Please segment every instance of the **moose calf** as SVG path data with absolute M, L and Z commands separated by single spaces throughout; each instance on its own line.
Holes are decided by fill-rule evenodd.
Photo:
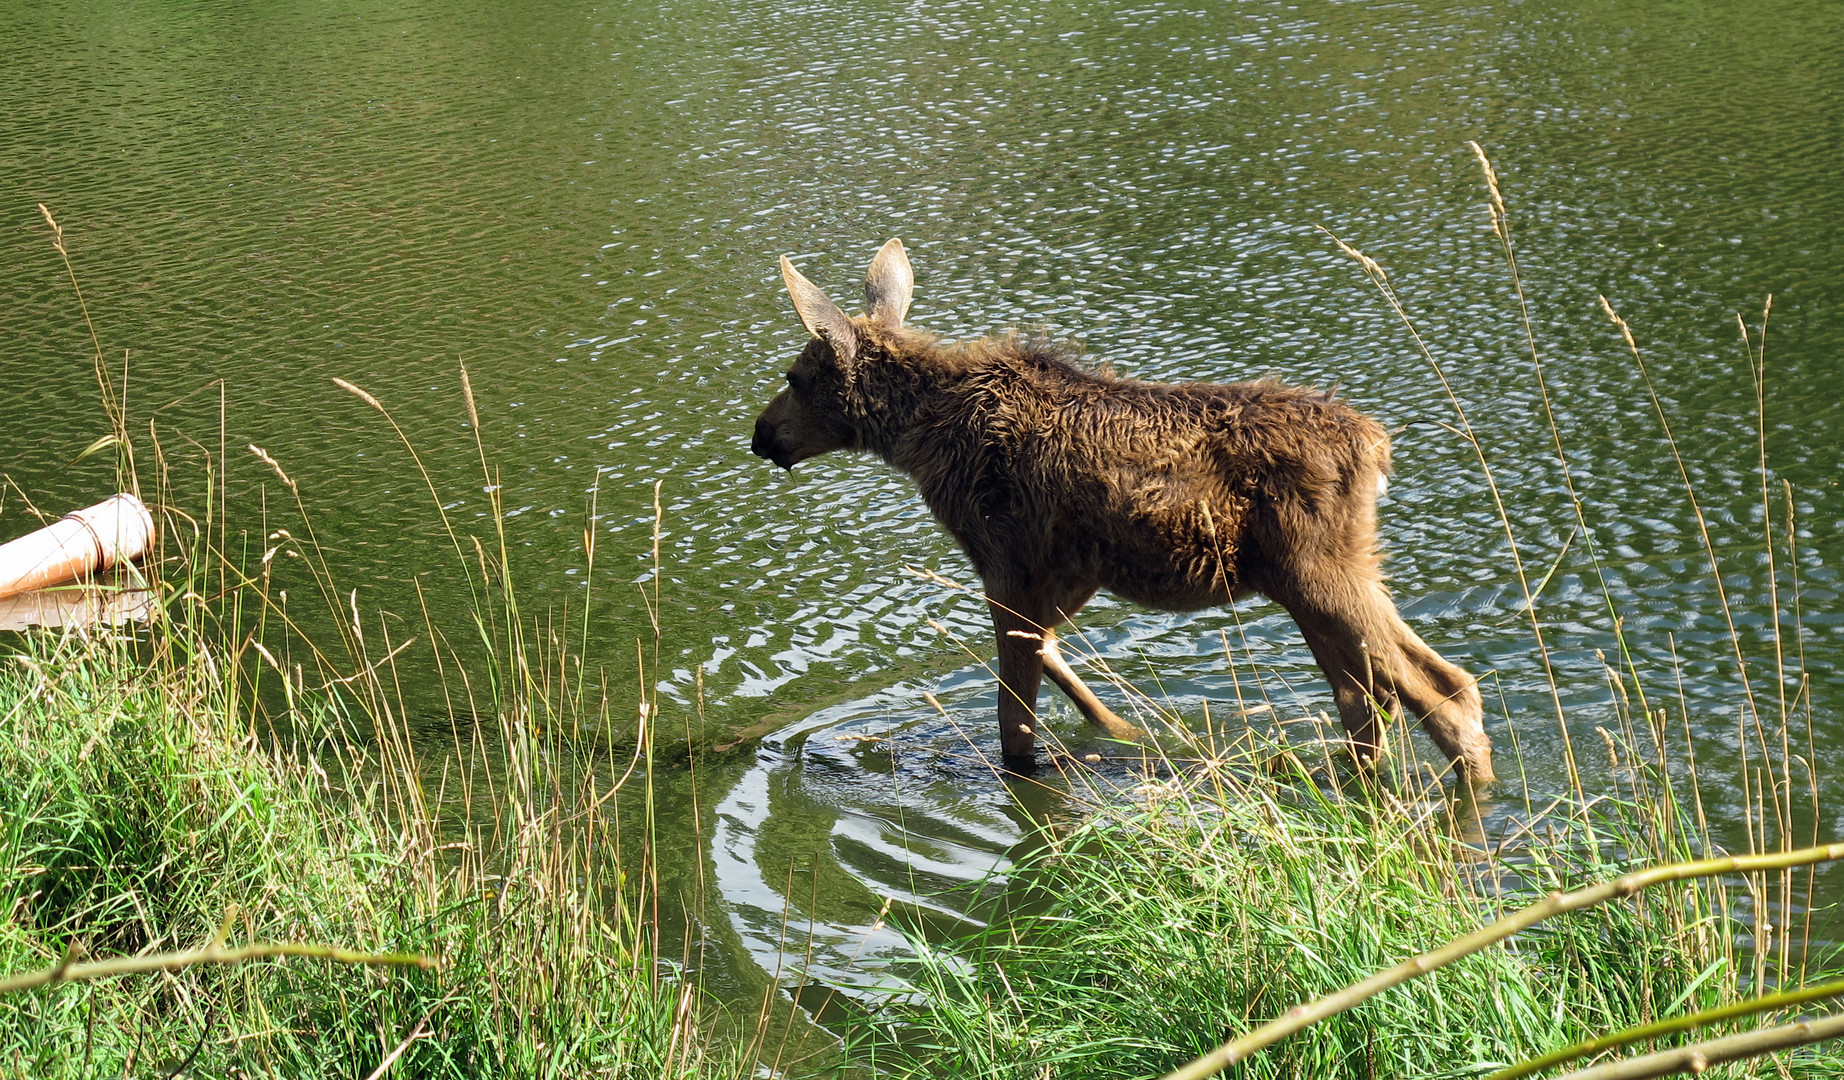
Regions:
M 866 278 L 866 315 L 850 318 L 783 256 L 779 264 L 796 312 L 812 337 L 786 375 L 787 384 L 757 419 L 751 451 L 785 468 L 830 450 L 866 450 L 913 477 L 934 516 L 953 534 L 984 581 L 997 639 L 1002 687 L 998 707 L 1003 755 L 1013 768 L 1035 760 L 1035 700 L 1044 671 L 1090 721 L 1119 739 L 1143 734 L 1104 705 L 1061 657 L 1054 629 L 1103 588 L 1142 605 L 1169 610 L 1195 610 L 1259 592 L 1283 605 L 1294 618 L 1332 687 L 1343 725 L 1360 759 L 1375 756 L 1383 711 L 1407 705 L 1465 780 L 1492 779 L 1491 754 L 1475 680 L 1434 652 L 1401 620 L 1382 582 L 1375 536 L 1375 501 L 1389 467 L 1389 438 L 1383 427 L 1324 392 L 1263 381 L 1223 385 L 1150 383 L 1084 370 L 1066 348 L 1013 335 L 953 345 L 903 325 L 913 292 L 912 270 L 900 240 L 892 239 L 875 255 Z

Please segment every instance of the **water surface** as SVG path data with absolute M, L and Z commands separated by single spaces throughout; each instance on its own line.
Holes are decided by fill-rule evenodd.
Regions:
M 711 746 L 739 745 L 707 772 L 705 846 L 735 932 L 731 960 L 775 966 L 786 909 L 838 946 L 827 970 L 898 946 L 876 923 L 885 897 L 954 915 L 941 886 L 974 879 L 1024 836 L 1018 813 L 979 761 L 993 700 L 982 604 L 912 570 L 971 576 L 904 479 L 865 459 L 818 459 L 785 476 L 747 453 L 749 425 L 803 339 L 775 272 L 782 253 L 848 303 L 880 242 L 903 236 L 919 275 L 913 323 L 953 338 L 1024 326 L 1074 338 L 1122 372 L 1153 379 L 1279 378 L 1332 386 L 1395 429 L 1399 472 L 1381 514 L 1392 582 L 1417 632 L 1486 680 L 1501 760 L 1520 758 L 1535 792 L 1561 790 L 1563 743 L 1498 510 L 1440 379 L 1329 232 L 1381 260 L 1476 430 L 1534 583 L 1568 721 L 1591 785 L 1609 774 L 1596 729 L 1616 715 L 1598 651 L 1614 656 L 1617 617 L 1652 695 L 1698 734 L 1711 815 L 1730 843 L 1745 845 L 1736 766 L 1746 729 L 1725 601 L 1769 703 L 1776 624 L 1821 749 L 1838 739 L 1841 533 L 1844 169 L 1844 8 L 1798 4 L 939 2 L 487 5 L 428 3 L 17 5 L 0 29 L 0 370 L 7 374 L 0 470 L 45 509 L 86 505 L 109 490 L 109 463 L 75 457 L 103 431 L 82 317 L 34 204 L 57 211 L 108 356 L 130 355 L 130 414 L 194 507 L 207 499 L 207 459 L 228 465 L 232 534 L 298 526 L 275 476 L 244 448 L 264 446 L 293 477 L 346 588 L 414 634 L 430 619 L 465 644 L 469 595 L 434 506 L 485 536 L 496 485 L 529 612 L 570 612 L 571 644 L 616 687 L 635 683 L 635 640 L 651 637 L 641 583 L 663 596 L 661 689 Z M 1287 618 L 1270 604 L 1179 617 L 1098 599 L 1082 620 L 1085 647 L 1193 717 L 1255 674 L 1283 718 L 1327 709 L 1329 695 Z M 1573 496 L 1561 469 L 1469 139 L 1488 148 L 1502 177 Z M 1603 294 L 1633 325 L 1721 561 L 1715 576 L 1641 373 L 1598 305 Z M 1756 392 L 1735 316 L 1756 329 L 1767 294 L 1766 499 L 1757 465 Z M 1782 526 L 1791 484 L 1798 553 L 1768 570 L 1764 517 Z M 418 449 L 435 499 L 389 426 L 332 378 L 376 394 Z M 407 667 L 406 693 L 435 710 L 433 664 Z M 465 363 L 479 400 L 484 473 L 457 374 Z M 824 889 L 786 892 L 794 864 L 817 867 Z M 653 582 L 654 485 L 661 494 L 661 580 Z M 1822 831 L 1837 836 L 1834 778 L 1825 780 Z M 20 495 L 10 490 L 0 524 L 24 531 Z M 1052 724 L 1073 742 L 1085 736 L 1060 702 Z M 584 572 L 584 527 L 597 536 L 594 572 Z

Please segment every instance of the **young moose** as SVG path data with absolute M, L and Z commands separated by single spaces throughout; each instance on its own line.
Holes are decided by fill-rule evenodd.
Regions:
M 850 318 L 783 257 L 780 267 L 798 316 L 813 337 L 787 373 L 787 384 L 756 422 L 751 451 L 785 468 L 831 450 L 869 451 L 914 478 L 931 512 L 955 537 L 984 581 L 997 638 L 1002 686 L 998 709 L 1004 758 L 1016 768 L 1034 760 L 1036 696 L 1044 672 L 1092 722 L 1119 739 L 1143 734 L 1106 707 L 1060 656 L 1055 629 L 1103 588 L 1142 605 L 1171 610 L 1198 610 L 1259 591 L 1289 610 L 1332 686 L 1341 719 L 1360 758 L 1376 754 L 1382 710 L 1407 705 L 1465 780 L 1491 780 L 1491 754 L 1474 679 L 1428 647 L 1400 618 L 1382 582 L 1375 536 L 1375 501 L 1390 463 L 1386 430 L 1326 393 L 1264 381 L 1224 385 L 1148 383 L 1083 370 L 1059 347 L 1010 336 L 951 345 L 903 325 L 914 285 L 901 241 L 891 239 L 868 269 L 865 316 Z

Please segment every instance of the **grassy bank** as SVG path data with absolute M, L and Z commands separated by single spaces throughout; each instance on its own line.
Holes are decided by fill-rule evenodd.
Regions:
M 396 775 L 351 730 L 337 693 L 307 694 L 292 717 L 297 738 L 288 746 L 252 738 L 221 652 L 205 648 L 154 656 L 121 644 L 35 638 L 0 665 L 0 895 L 0 973 L 54 965 L 75 945 L 91 956 L 185 949 L 202 943 L 234 908 L 230 941 L 314 941 L 364 950 L 420 952 L 440 963 L 435 971 L 337 965 L 311 959 L 190 968 L 171 974 L 106 979 L 0 996 L 0 1073 L 23 1076 L 165 1075 L 183 1064 L 185 1076 L 367 1076 L 387 1060 L 400 1076 L 731 1076 L 735 1062 L 711 1053 L 700 1030 L 709 1006 L 664 969 L 639 921 L 644 895 L 588 849 L 612 842 L 617 824 L 587 802 L 558 804 L 560 786 L 515 772 L 543 758 L 501 762 L 498 821 L 438 829 L 402 792 L 417 779 Z
M 349 702 L 334 690 L 296 693 L 291 734 L 255 738 L 226 655 L 46 636 L 30 639 L 0 667 L 0 851 L 7 872 L 0 973 L 55 965 L 75 945 L 98 957 L 194 947 L 234 910 L 231 941 L 310 941 L 431 956 L 437 971 L 344 966 L 311 959 L 204 967 L 0 995 L 0 1071 L 20 1075 L 338 1076 L 511 1076 L 740 1076 L 751 1039 L 708 1035 L 713 1008 L 655 955 L 646 915 L 645 850 L 592 796 L 545 764 L 565 751 L 502 716 L 507 744 L 533 750 L 494 760 L 496 814 L 437 821 L 418 809 L 453 797 L 388 764 L 389 737 L 359 735 Z M 901 967 L 915 993 L 885 1001 L 846 1034 L 847 1061 L 866 1071 L 905 1077 L 1154 1077 L 1283 1011 L 1455 937 L 1536 896 L 1696 853 L 1703 841 L 1668 787 L 1637 774 L 1619 799 L 1547 814 L 1530 830 L 1484 850 L 1460 805 L 1438 790 L 1333 789 L 1287 748 L 1264 746 L 1131 770 L 1073 776 L 1071 803 L 1009 879 L 983 931 L 947 941 L 915 936 L 916 957 Z M 1685 882 L 1557 920 L 1298 1034 L 1240 1068 L 1241 1077 L 1470 1077 L 1598 1034 L 1747 998 L 1762 960 L 1732 910 L 1766 881 Z M 1726 1076 L 1844 1076 L 1844 1056 L 1821 1047 Z M 1798 953 L 1807 982 L 1827 977 L 1827 961 Z M 1770 979 L 1794 975 L 1769 954 Z

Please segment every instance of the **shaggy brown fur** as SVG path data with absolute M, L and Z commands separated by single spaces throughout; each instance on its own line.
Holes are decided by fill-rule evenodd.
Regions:
M 933 514 L 956 537 L 984 581 L 999 643 L 1001 748 L 1014 766 L 1035 757 L 1035 697 L 1045 672 L 1097 726 L 1120 738 L 1142 734 L 1103 705 L 1058 652 L 1055 629 L 1102 588 L 1149 607 L 1189 611 L 1261 592 L 1291 612 L 1334 690 L 1341 719 L 1360 758 L 1375 755 L 1379 736 L 1379 710 L 1406 704 L 1465 779 L 1491 779 L 1491 756 L 1474 679 L 1430 649 L 1400 618 L 1382 582 L 1375 536 L 1375 500 L 1389 468 L 1389 438 L 1381 426 L 1324 392 L 1265 381 L 1224 385 L 1148 383 L 1086 371 L 1055 345 L 1010 336 L 951 346 L 902 325 L 913 283 L 901 242 L 892 240 L 877 254 L 867 280 L 867 316 L 849 318 L 783 258 L 782 272 L 800 318 L 814 336 L 787 374 L 788 385 L 758 418 L 751 450 L 783 467 L 840 448 L 870 452 L 913 477 Z

